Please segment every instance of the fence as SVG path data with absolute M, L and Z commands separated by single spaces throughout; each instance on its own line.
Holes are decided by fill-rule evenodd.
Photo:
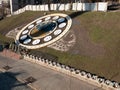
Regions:
M 71 3 L 63 4 L 59 4 L 61 3 L 55 4 L 51 4 L 47 5 L 49 4 L 41 5 L 26 5 L 26 6 L 22 8 L 17 10 L 18 11 L 13 12 L 13 14 L 19 14 L 26 11 L 50 11 L 48 10 L 57 11 L 67 11 L 71 10 L 76 11 L 107 11 L 107 2 L 99 2 L 97 3 L 77 3 L 69 4 Z

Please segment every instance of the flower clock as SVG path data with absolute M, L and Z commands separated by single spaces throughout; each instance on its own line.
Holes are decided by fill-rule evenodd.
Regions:
M 29 49 L 35 49 L 39 48 L 44 47 L 57 41 L 63 37 L 69 30 L 71 26 L 72 22 L 71 18 L 68 15 L 59 13 L 60 14 L 56 13 L 58 14 L 52 14 L 41 17 L 35 20 L 28 24 L 20 30 L 21 31 L 17 34 L 16 39 L 16 44 L 20 45 L 21 46 L 25 47 Z

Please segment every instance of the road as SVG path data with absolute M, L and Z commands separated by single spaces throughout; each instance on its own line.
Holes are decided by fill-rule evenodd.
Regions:
M 31 82 L 31 86 L 37 89 L 38 90 L 102 90 L 98 87 L 94 86 L 82 81 L 77 79 L 78 78 L 71 77 L 62 73 L 58 72 L 55 71 L 45 67 L 41 66 L 37 64 L 32 63 L 24 60 L 15 60 L 11 59 L 1 56 L 0 57 L 0 68 L 2 68 L 7 65 L 11 67 L 12 68 L 7 71 L 10 73 L 12 73 L 13 76 L 20 80 L 25 81 L 26 79 L 27 78 L 31 76 L 36 79 L 36 81 L 32 83 Z M 23 89 L 26 90 L 28 89 Z

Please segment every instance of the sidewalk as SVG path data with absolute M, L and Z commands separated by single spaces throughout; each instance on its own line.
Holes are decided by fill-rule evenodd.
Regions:
M 12 68 L 7 71 L 10 72 L 14 74 L 18 73 L 15 77 L 19 80 L 23 82 L 26 82 L 26 80 L 28 77 L 32 77 L 36 80 L 33 83 L 29 84 L 33 89 L 38 90 L 97 90 L 95 89 L 100 90 L 102 89 L 99 87 L 94 86 L 80 80 L 77 80 L 77 79 L 66 75 L 62 73 L 57 72 L 53 70 L 40 66 L 40 65 L 25 61 L 26 60 L 14 60 L 1 56 L 0 57 L 0 69 L 4 70 L 3 69 L 3 67 L 7 65 L 11 67 Z

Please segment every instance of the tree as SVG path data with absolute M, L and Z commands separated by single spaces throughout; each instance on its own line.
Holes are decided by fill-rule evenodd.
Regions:
M 51 11 L 50 4 L 51 4 L 51 0 L 46 1 L 48 2 L 48 7 L 49 11 Z

